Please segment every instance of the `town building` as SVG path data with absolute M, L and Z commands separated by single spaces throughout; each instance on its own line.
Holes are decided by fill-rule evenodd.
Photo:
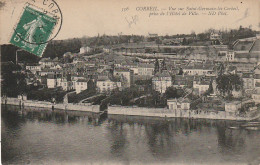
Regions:
M 171 99 L 167 100 L 167 105 L 169 110 L 190 110 L 190 100 L 187 98 L 183 99 L 185 98 L 181 98 L 177 99 Z
M 193 87 L 198 94 L 201 95 L 208 91 L 209 87 L 211 82 L 210 81 L 200 80 L 198 81 L 193 81 Z
M 63 90 L 68 91 L 73 90 L 74 89 L 74 85 L 72 81 L 69 81 L 65 79 L 66 80 L 61 81 L 61 83 L 60 83 Z
M 214 60 L 217 61 L 222 62 L 227 60 L 227 52 L 229 51 L 225 50 L 220 50 L 222 51 L 219 51 L 216 59 Z
M 35 73 L 41 71 L 41 66 L 38 64 L 28 64 L 30 65 L 26 65 L 26 70 L 30 70 L 33 74 L 37 74 Z
M 63 68 L 62 64 L 58 63 L 60 64 L 55 64 L 54 66 L 50 67 L 50 69 L 55 70 L 61 70 Z
M 158 34 L 154 33 L 148 33 L 148 37 L 153 38 L 159 37 L 158 36 Z
M 253 100 L 257 103 L 260 103 L 260 68 L 259 68 L 260 66 L 258 66 L 254 71 L 254 87 L 255 91 L 254 92 L 252 95 Z
M 167 45 L 181 45 L 181 43 L 182 43 L 184 38 L 173 38 L 171 39 L 166 39 L 162 40 L 162 44 Z
M 77 94 L 83 91 L 88 89 L 89 85 L 88 85 L 90 81 L 90 79 L 78 79 L 77 81 L 76 79 L 75 85 L 75 89 Z
M 122 83 L 121 81 L 122 85 L 122 86 L 129 87 L 132 85 L 133 85 L 134 79 L 133 75 L 134 75 L 132 70 L 125 68 L 116 68 L 115 70 L 114 68 L 113 75 L 116 77 L 121 77 Z
M 58 85 L 56 86 L 61 86 L 64 91 L 69 91 L 75 89 L 74 83 L 73 82 L 71 78 L 71 75 L 69 74 L 63 77 L 57 77 L 57 83 Z
M 221 40 L 222 37 L 221 32 L 216 32 L 214 31 L 210 33 L 210 40 Z
M 96 87 L 97 85 L 97 90 L 101 93 L 109 93 L 113 90 L 115 89 L 122 90 L 122 85 L 120 79 L 112 78 L 114 77 L 103 75 L 105 76 L 101 75 L 103 76 L 99 76 L 97 80 Z
M 144 75 L 142 76 L 148 75 L 149 76 L 153 76 L 154 72 L 154 64 L 139 63 L 137 67 L 138 69 L 138 75 Z
M 91 48 L 87 46 L 85 47 L 81 47 L 80 50 L 80 54 L 89 53 L 94 50 L 92 49 L 94 48 Z
M 243 83 L 243 87 L 245 90 L 249 89 L 253 89 L 254 87 L 254 77 L 253 73 L 243 73 L 242 76 Z
M 53 62 L 54 61 L 49 58 L 42 58 L 39 62 L 39 64 L 43 67 L 51 67 L 55 65 L 55 63 Z
M 54 74 L 48 74 L 47 77 L 47 88 L 56 88 L 57 86 L 57 76 Z
M 112 50 L 108 47 L 104 47 L 103 50 L 103 52 L 108 53 L 110 53 Z
M 226 61 L 231 61 L 231 62 L 235 61 L 235 52 L 233 51 L 227 51 L 226 56 Z
M 167 88 L 172 86 L 172 77 L 168 71 L 166 70 L 161 71 L 163 72 L 158 72 L 152 79 L 152 85 L 154 90 L 159 92 L 161 93 L 165 93 L 165 92 Z
M 215 66 L 209 65 L 199 65 L 195 64 L 197 65 L 191 66 L 193 65 L 185 66 L 183 69 L 184 74 L 189 75 L 191 75 L 196 76 L 194 75 L 203 76 L 201 75 L 210 76 L 215 76 L 214 67 Z
M 242 106 L 241 101 L 228 101 L 226 102 L 225 103 L 225 111 L 231 113 L 236 113 L 234 114 L 238 113 L 239 109 L 241 109 Z

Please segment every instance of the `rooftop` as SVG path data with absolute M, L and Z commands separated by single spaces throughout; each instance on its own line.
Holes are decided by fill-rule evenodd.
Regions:
M 194 65 L 184 66 L 183 69 L 188 69 L 191 70 L 189 69 L 199 70 L 197 69 L 204 70 L 213 70 L 214 68 L 214 66 L 212 65 L 205 65 L 201 64 L 203 65 Z
M 145 68 L 154 68 L 154 64 L 150 64 L 140 63 L 139 62 L 138 67 Z
M 190 99 L 186 98 L 177 98 L 179 99 L 173 98 L 175 99 L 168 99 L 167 102 L 173 102 L 186 103 L 190 103 Z
M 102 75 L 98 76 L 97 82 L 98 81 L 107 81 L 120 82 L 121 77 L 114 77 L 105 75 Z
M 88 79 L 78 79 L 77 82 L 88 82 L 90 80 Z
M 51 62 L 53 61 L 49 58 L 43 58 L 38 62 Z
M 171 77 L 170 73 L 166 70 L 164 70 L 161 72 L 156 73 L 154 77 Z
M 127 68 L 115 68 L 115 70 L 113 71 L 118 72 L 129 72 L 132 71 Z
M 253 78 L 253 73 L 243 73 L 242 76 L 242 78 Z

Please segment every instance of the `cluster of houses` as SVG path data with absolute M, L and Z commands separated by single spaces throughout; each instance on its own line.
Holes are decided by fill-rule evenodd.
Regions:
M 260 104 L 260 70 L 259 66 L 260 54 L 260 36 L 237 40 L 234 44 L 234 50 L 229 50 L 224 46 L 214 55 L 218 60 L 208 60 L 200 59 L 192 60 L 180 58 L 181 59 L 162 58 L 158 59 L 160 68 L 158 71 L 155 65 L 157 59 L 151 58 L 146 59 L 135 57 L 131 57 L 126 60 L 91 58 L 96 55 L 90 56 L 84 56 L 84 53 L 92 52 L 93 48 L 87 47 L 82 47 L 77 55 L 73 57 L 73 61 L 69 63 L 61 63 L 59 59 L 42 58 L 37 64 L 27 64 L 25 69 L 31 71 L 27 73 L 27 84 L 42 85 L 48 88 L 53 88 L 60 87 L 66 91 L 70 91 L 74 90 L 78 93 L 90 88 L 96 88 L 99 93 L 108 93 L 115 89 L 121 90 L 130 87 L 135 84 L 135 80 L 152 80 L 152 89 L 161 93 L 165 93 L 168 87 L 183 88 L 187 88 L 192 89 L 193 93 L 201 96 L 206 93 L 211 86 L 216 87 L 216 78 L 219 72 L 219 62 L 224 62 L 224 74 L 237 74 L 243 79 L 243 91 L 232 91 L 233 97 L 240 97 L 245 94 L 256 102 Z M 108 56 L 114 51 L 106 47 L 103 55 Z M 185 108 L 189 107 L 189 105 L 186 106 L 187 99 L 182 99 L 185 103 Z M 219 36 L 214 34 L 215 38 Z M 219 57 L 224 59 L 219 60 Z M 67 52 L 64 57 L 68 55 Z
M 219 52 L 218 56 L 220 60 L 229 61 L 227 62 L 252 63 L 259 62 L 260 60 L 260 54 L 259 56 L 260 50 L 260 35 L 258 34 L 255 35 L 257 36 L 243 39 L 239 39 L 234 42 L 233 44 L 233 48 L 232 50 L 228 50 L 227 48 L 220 51 Z

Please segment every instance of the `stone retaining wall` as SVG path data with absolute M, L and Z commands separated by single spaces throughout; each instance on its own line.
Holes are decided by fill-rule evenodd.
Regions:
M 115 115 L 126 115 L 139 116 L 160 117 L 169 117 L 169 118 L 173 117 L 194 118 L 214 119 L 235 120 L 252 120 L 260 117 L 260 112 L 258 111 L 251 112 L 244 116 L 239 116 L 233 113 L 231 113 L 223 111 L 216 111 L 196 110 L 170 110 L 166 108 L 151 108 L 135 107 L 115 106 L 108 106 L 108 114 Z
M 82 111 L 93 112 L 97 113 L 100 112 L 100 105 L 84 104 L 75 104 L 71 103 L 65 104 L 54 104 L 50 102 L 41 101 L 31 100 L 23 100 L 15 98 L 2 98 L 1 101 L 2 104 L 17 105 L 23 107 L 35 107 L 53 109 L 51 108 L 56 109 L 66 110 L 75 111 Z

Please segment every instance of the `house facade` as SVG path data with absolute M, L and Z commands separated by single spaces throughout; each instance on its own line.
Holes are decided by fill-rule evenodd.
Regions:
M 242 76 L 243 84 L 243 88 L 246 89 L 253 89 L 254 87 L 254 80 L 253 73 L 243 73 Z
M 49 58 L 42 58 L 39 62 L 39 64 L 43 67 L 47 67 L 45 66 L 50 67 L 54 66 L 54 62 Z
M 161 93 L 165 93 L 165 92 L 167 88 L 172 86 L 172 77 L 169 73 L 169 72 L 165 70 L 161 72 L 158 72 L 152 79 L 152 85 L 154 90 L 159 92 Z
M 259 67 L 255 69 L 254 72 L 254 90 L 255 90 L 253 95 L 252 96 L 252 97 L 256 103 L 260 103 L 260 68 L 259 68 L 260 66 L 257 66 Z
M 41 71 L 41 66 L 36 64 L 34 65 L 26 65 L 26 70 L 29 70 L 34 74 L 37 72 Z
M 193 88 L 197 90 L 199 95 L 201 95 L 205 93 L 209 89 L 210 83 L 211 82 L 205 81 L 194 81 L 193 84 Z
M 75 83 L 75 89 L 77 94 L 80 93 L 85 90 L 88 89 L 88 82 L 91 80 L 87 79 L 78 79 Z M 73 83 L 69 84 L 72 86 L 73 86 Z
M 184 75 L 185 74 L 190 75 L 194 75 L 203 76 L 201 75 L 210 76 L 215 76 L 214 67 L 212 66 L 196 65 L 194 66 L 187 66 L 183 68 Z
M 101 93 L 108 93 L 115 89 L 119 89 L 120 90 L 122 89 L 122 85 L 120 81 L 121 80 L 114 79 L 108 76 L 100 76 L 100 78 L 99 76 L 96 84 L 97 90 Z
M 226 56 L 226 61 L 235 61 L 235 52 L 233 51 L 227 51 Z
M 143 75 L 146 76 L 144 75 L 153 76 L 154 72 L 154 64 L 140 64 L 137 66 L 138 72 L 137 74 L 139 75 Z
M 169 110 L 190 110 L 190 103 L 189 99 L 185 99 L 181 98 L 182 99 L 171 99 L 167 100 L 167 103 Z
M 134 76 L 134 72 L 132 70 L 125 68 L 118 68 L 114 69 L 113 75 L 117 77 L 119 76 L 123 80 L 122 85 L 124 85 L 126 87 L 131 87 L 129 86 L 133 85 L 134 79 L 133 74 Z
M 225 111 L 227 112 L 234 113 L 238 113 L 239 109 L 243 106 L 242 105 L 240 101 L 233 101 L 229 102 L 225 102 Z

